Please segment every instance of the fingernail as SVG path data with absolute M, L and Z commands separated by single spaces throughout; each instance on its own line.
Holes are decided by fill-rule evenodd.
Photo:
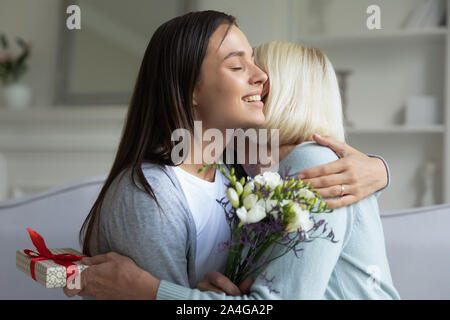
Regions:
M 298 178 L 301 179 L 305 178 L 305 175 L 303 174 L 298 174 Z
M 322 138 L 320 134 L 316 133 L 314 135 L 319 138 Z

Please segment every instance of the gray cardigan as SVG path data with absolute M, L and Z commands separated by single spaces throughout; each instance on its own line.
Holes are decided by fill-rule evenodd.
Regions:
M 125 171 L 115 179 L 106 193 L 100 215 L 98 248 L 92 253 L 96 255 L 113 251 L 132 258 L 138 266 L 160 279 L 164 279 L 185 287 L 195 287 L 196 227 L 183 192 L 172 168 L 147 163 L 143 165 L 143 172 L 153 190 L 160 205 L 163 210 L 159 209 L 155 202 L 150 196 L 136 188 L 132 183 L 130 170 Z

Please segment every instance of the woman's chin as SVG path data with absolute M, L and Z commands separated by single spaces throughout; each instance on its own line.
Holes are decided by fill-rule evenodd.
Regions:
M 244 106 L 244 108 L 236 109 L 232 112 L 227 115 L 227 120 L 222 119 L 222 123 L 226 125 L 227 128 L 233 128 L 238 129 L 240 128 L 244 129 L 253 128 L 257 128 L 261 126 L 265 121 L 265 117 L 262 108 L 257 108 L 249 106 Z M 234 114 L 237 117 L 229 117 Z
M 263 125 L 265 120 L 265 117 L 262 111 L 257 115 L 253 115 L 252 118 L 247 121 L 246 122 L 243 126 L 240 127 L 245 128 L 257 128 Z

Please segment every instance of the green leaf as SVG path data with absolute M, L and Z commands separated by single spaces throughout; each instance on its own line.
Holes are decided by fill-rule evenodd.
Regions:
M 231 185 L 234 186 L 235 186 L 236 182 L 236 176 L 232 175 L 230 181 Z
M 281 193 L 282 185 L 279 185 L 275 188 L 274 193 L 275 195 L 279 196 Z

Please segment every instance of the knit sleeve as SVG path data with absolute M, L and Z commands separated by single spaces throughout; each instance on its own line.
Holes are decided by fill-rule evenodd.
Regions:
M 149 272 L 156 277 L 184 286 L 194 285 L 190 276 L 193 272 L 193 259 L 188 258 L 194 256 L 191 243 L 196 240 L 192 235 L 191 222 L 176 192 L 171 186 L 170 181 L 161 175 L 149 181 L 160 206 L 159 208 L 155 200 L 132 184 L 130 179 L 125 177 L 118 183 L 112 185 L 105 198 L 101 213 L 101 223 L 102 237 L 107 241 L 109 250 L 126 256 L 134 260 L 139 267 Z

